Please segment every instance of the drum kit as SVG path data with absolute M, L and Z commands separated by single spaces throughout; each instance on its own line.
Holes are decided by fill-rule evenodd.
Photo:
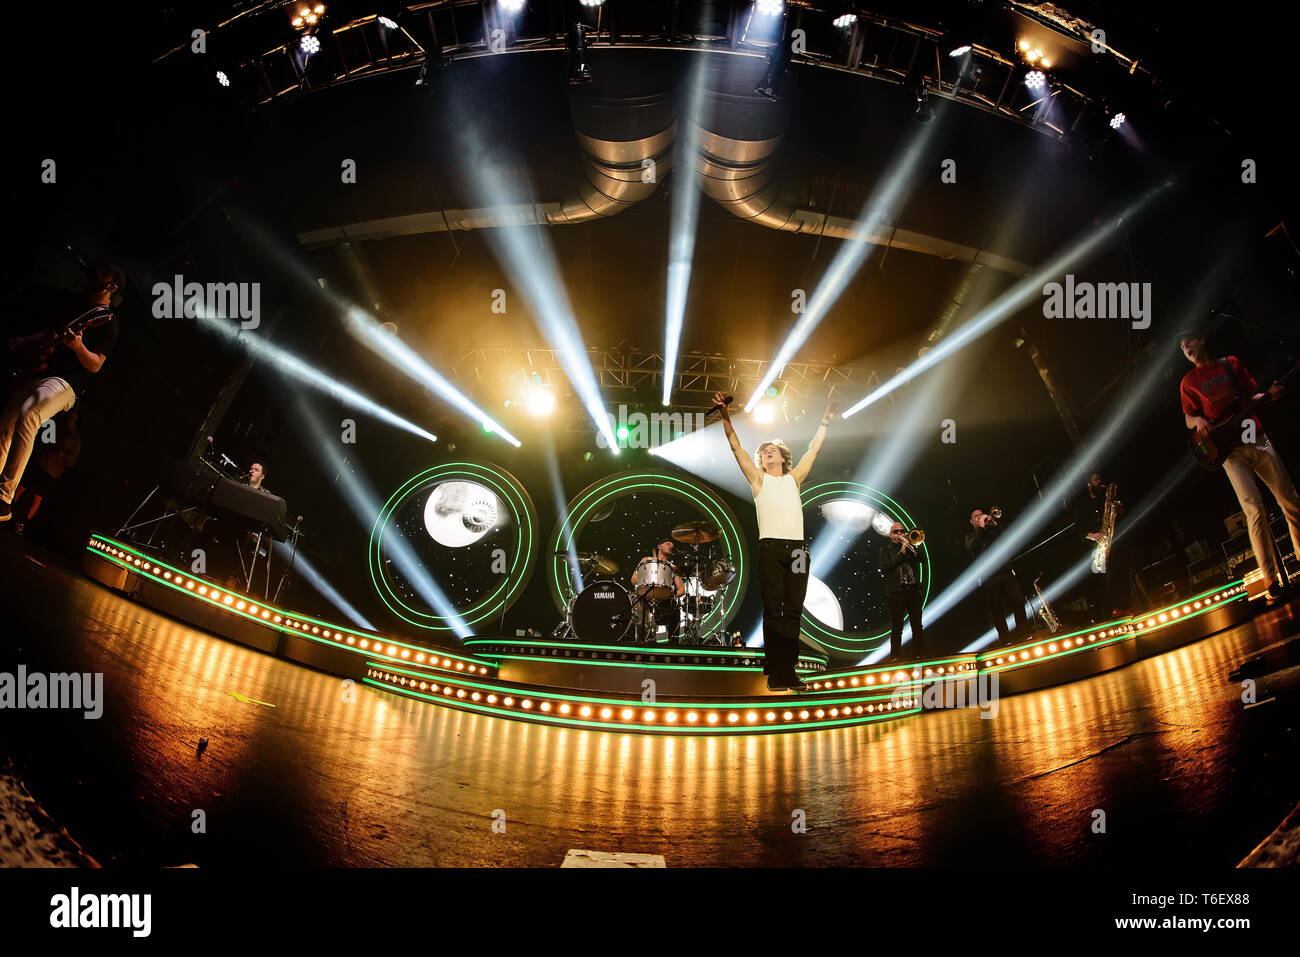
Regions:
M 565 617 L 552 637 L 595 643 L 626 642 L 640 644 L 678 643 L 686 645 L 729 644 L 728 638 L 719 627 L 710 634 L 701 634 L 703 620 L 722 601 L 737 572 L 729 557 L 713 553 L 721 530 L 704 521 L 694 521 L 678 526 L 671 531 L 671 538 L 690 549 L 689 561 L 677 564 L 657 558 L 643 558 L 636 567 L 636 585 L 629 590 L 609 578 L 620 570 L 616 561 L 595 553 L 578 553 L 577 558 L 582 587 L 567 599 Z M 682 579 L 683 594 L 677 595 L 676 580 Z

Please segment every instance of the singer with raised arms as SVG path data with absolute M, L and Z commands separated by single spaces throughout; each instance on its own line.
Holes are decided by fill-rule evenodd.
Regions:
M 764 666 L 768 691 L 803 690 L 805 686 L 795 673 L 802 611 L 807 590 L 810 558 L 804 538 L 802 507 L 799 492 L 825 440 L 828 425 L 839 405 L 833 402 L 827 407 L 818 430 L 804 456 L 792 467 L 792 453 L 779 438 L 760 443 L 753 460 L 744 452 L 730 420 L 728 405 L 732 398 L 716 392 L 715 406 L 720 412 L 729 444 L 754 496 L 759 533 L 758 569 L 763 606 Z

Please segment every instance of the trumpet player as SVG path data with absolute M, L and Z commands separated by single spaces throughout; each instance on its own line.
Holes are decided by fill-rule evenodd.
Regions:
M 892 624 L 890 661 L 900 660 L 902 656 L 902 629 L 905 615 L 910 622 L 912 632 L 914 657 L 919 659 L 925 656 L 922 616 L 922 598 L 919 573 L 920 565 L 919 546 L 924 540 L 924 532 L 918 529 L 908 532 L 901 523 L 895 522 L 890 529 L 889 540 L 880 547 L 879 568 L 885 579 L 885 589 L 890 609 Z
M 990 617 L 1002 643 L 1009 643 L 1011 639 L 1006 623 L 1008 611 L 1014 615 L 1016 634 L 1029 634 L 1024 598 L 1014 572 L 1005 562 L 991 574 L 982 580 L 981 584 Z M 1001 510 L 994 507 L 989 514 L 976 507 L 970 515 L 971 532 L 967 533 L 965 543 L 972 559 L 977 559 L 999 538 Z

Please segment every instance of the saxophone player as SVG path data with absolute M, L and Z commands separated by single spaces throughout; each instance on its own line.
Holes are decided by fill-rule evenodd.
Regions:
M 920 558 L 917 546 L 924 540 L 924 534 L 915 529 L 910 535 L 901 523 L 895 522 L 890 529 L 889 540 L 880 547 L 878 566 L 885 579 L 885 588 L 892 618 L 891 650 L 890 662 L 902 659 L 902 631 L 905 614 L 910 621 L 912 631 L 914 657 L 919 660 L 925 656 L 920 579 Z
M 1084 587 L 1094 622 L 1109 616 L 1118 617 L 1131 610 L 1133 602 L 1130 581 L 1130 566 L 1127 549 L 1112 542 L 1106 572 L 1099 574 L 1090 574 Z M 1073 515 L 1077 530 L 1090 550 L 1094 550 L 1104 537 L 1105 511 L 1108 486 L 1100 473 L 1093 473 L 1089 478 L 1084 495 L 1076 502 Z M 1123 515 L 1123 505 L 1115 499 L 1116 519 Z

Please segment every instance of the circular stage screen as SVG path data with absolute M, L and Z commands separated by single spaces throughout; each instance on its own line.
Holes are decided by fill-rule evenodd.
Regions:
M 630 592 L 630 578 L 641 558 L 654 554 L 656 544 L 670 538 L 671 529 L 689 522 L 704 521 L 720 530 L 719 540 L 699 546 L 700 568 L 716 559 L 729 559 L 737 574 L 700 620 L 701 635 L 708 636 L 730 623 L 749 584 L 749 550 L 733 513 L 716 494 L 689 477 L 650 472 L 636 472 L 612 476 L 591 485 L 569 503 L 566 516 L 553 531 L 548 547 L 548 584 L 557 609 L 563 615 L 569 598 L 584 586 L 600 580 L 613 581 Z M 597 553 L 618 565 L 618 572 L 611 574 L 590 573 L 582 582 L 572 564 L 573 554 Z M 689 591 L 713 594 L 701 585 L 693 589 L 688 579 L 694 576 L 694 548 L 675 542 L 673 560 Z
M 801 489 L 806 537 L 810 544 L 811 576 L 802 619 L 802 636 L 829 653 L 844 657 L 859 657 L 872 651 L 883 641 L 887 643 L 891 632 L 890 615 L 879 565 L 881 548 L 894 521 L 900 521 L 908 530 L 915 526 L 912 518 L 901 505 L 878 490 L 858 483 L 838 481 L 814 485 Z M 931 571 L 928 552 L 923 543 L 919 548 L 923 603 L 929 600 Z
M 537 520 L 533 505 L 522 485 L 506 471 L 484 463 L 457 462 L 439 465 L 418 474 L 402 485 L 385 504 L 372 530 L 369 553 L 370 574 L 381 599 L 400 618 L 418 627 L 464 634 L 492 631 L 496 621 L 521 593 L 530 576 L 537 546 Z

